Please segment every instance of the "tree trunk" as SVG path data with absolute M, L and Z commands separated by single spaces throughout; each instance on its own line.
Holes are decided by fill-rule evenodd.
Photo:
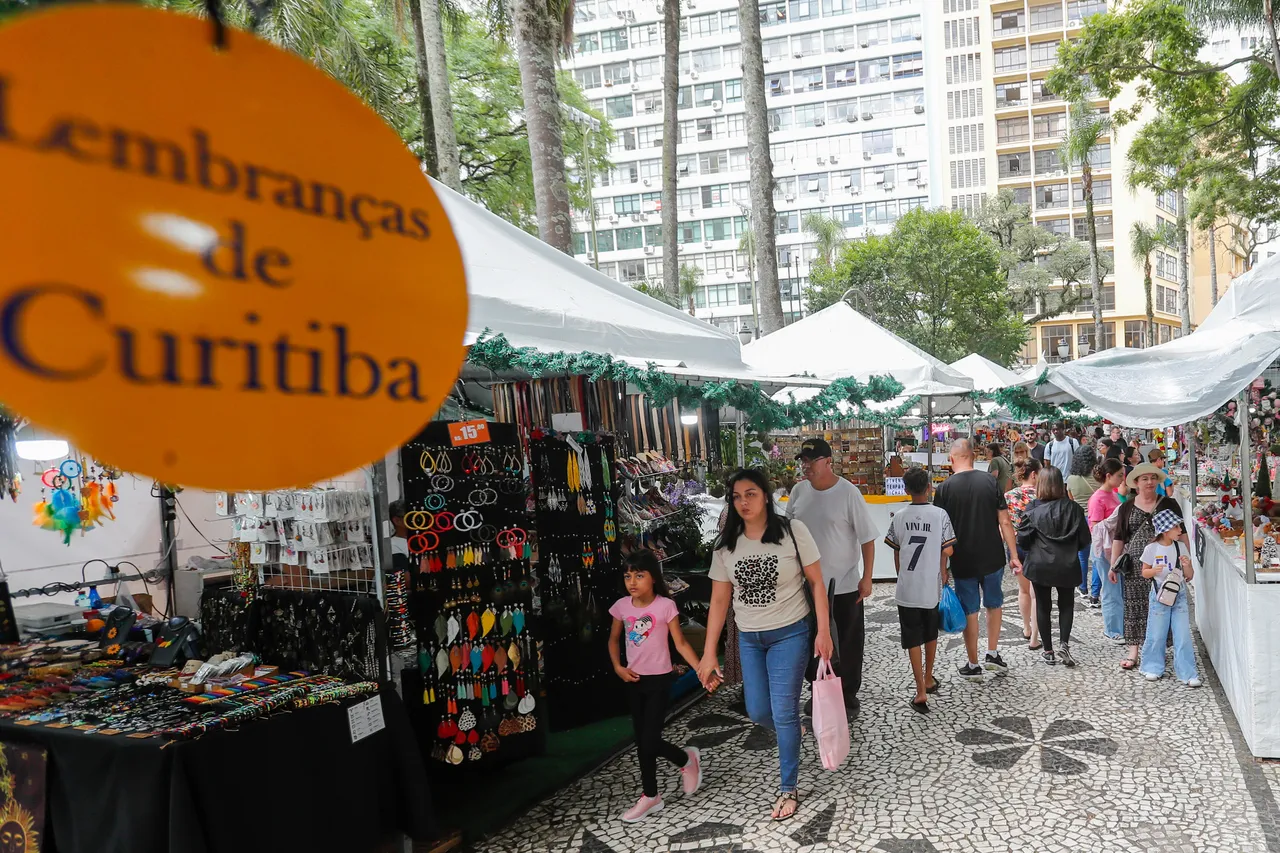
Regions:
M 454 124 L 446 50 L 439 0 L 416 0 L 421 9 L 421 22 L 434 122 L 433 126 L 437 160 L 439 165 L 438 177 L 447 186 L 461 193 L 459 153 Z
M 1217 271 L 1216 248 L 1216 227 L 1209 228 L 1209 249 L 1210 271 L 1211 301 L 1211 306 L 1217 306 L 1219 297 Z
M 1280 36 L 1278 36 L 1275 6 L 1274 0 L 1263 0 L 1263 10 L 1264 20 L 1267 28 L 1276 75 L 1280 77 Z
M 1186 214 L 1187 201 L 1185 191 L 1179 189 L 1178 198 L 1179 262 L 1179 309 L 1181 321 L 1181 331 L 1184 336 L 1191 334 L 1189 262 L 1189 239 Z
M 1100 270 L 1093 196 L 1092 171 L 1086 156 L 1082 163 L 1082 181 L 1086 212 L 1086 218 L 1089 242 L 1090 276 L 1092 291 L 1092 308 L 1094 327 L 1094 350 L 1101 350 L 1104 339 L 1101 302 L 1103 293 Z
M 409 8 L 414 35 L 416 58 L 415 65 L 419 103 L 420 119 L 422 126 L 422 161 L 429 175 L 439 178 L 439 163 L 436 146 L 436 142 L 432 129 L 434 124 L 432 103 L 427 69 L 428 65 L 420 0 L 409 0 Z
M 665 292 L 677 298 L 680 290 L 678 253 L 679 249 L 678 236 L 677 177 L 678 112 L 680 13 L 680 0 L 663 0 L 665 52 L 663 84 L 663 180 L 662 198 L 663 284 Z
M 743 88 L 750 169 L 751 223 L 754 240 L 761 334 L 769 334 L 783 327 L 783 312 L 779 286 L 775 235 L 776 215 L 773 200 L 774 180 L 770 153 L 764 70 L 758 6 L 753 0 L 739 0 L 739 17 L 743 69 Z
M 516 0 L 514 14 L 526 124 L 531 155 L 535 201 L 540 239 L 566 254 L 572 254 L 572 230 L 562 132 L 561 104 L 557 87 L 556 51 L 557 47 L 556 22 L 548 15 L 546 5 L 532 0 Z
M 1146 347 L 1155 346 L 1155 331 L 1153 293 L 1152 266 L 1150 259 L 1149 252 L 1144 261 L 1144 280 L 1146 315 Z

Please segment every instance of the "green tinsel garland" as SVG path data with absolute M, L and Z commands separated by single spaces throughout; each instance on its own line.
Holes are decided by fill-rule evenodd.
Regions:
M 812 398 L 801 402 L 792 399 L 785 404 L 774 401 L 763 392 L 758 383 L 744 383 L 733 380 L 690 385 L 650 364 L 642 369 L 618 360 L 607 354 L 554 352 L 546 353 L 530 348 L 514 348 L 502 334 L 491 335 L 486 329 L 468 351 L 468 362 L 495 371 L 520 370 L 535 378 L 551 375 L 583 375 L 593 381 L 607 379 L 633 384 L 656 406 L 664 406 L 675 399 L 683 406 L 709 405 L 717 408 L 731 407 L 743 413 L 747 425 L 753 430 L 764 432 L 793 428 L 810 423 L 856 419 L 893 425 L 919 401 L 914 398 L 887 412 L 877 412 L 866 408 L 865 403 L 891 400 L 902 392 L 904 386 L 889 376 L 874 376 L 864 384 L 850 377 L 833 381 Z M 842 402 L 854 407 L 848 414 L 839 409 Z
M 1036 422 L 1069 419 L 1071 414 L 1080 411 L 1083 407 L 1078 401 L 1072 401 L 1059 405 L 1034 400 L 1023 387 L 1011 387 L 985 392 L 985 396 L 1008 410 L 1015 418 L 1030 422 Z

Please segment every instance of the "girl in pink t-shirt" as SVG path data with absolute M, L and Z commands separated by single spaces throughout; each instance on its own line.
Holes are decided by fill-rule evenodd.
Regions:
M 680 629 L 677 604 L 670 598 L 658 559 L 652 551 L 641 549 L 628 555 L 624 572 L 624 582 L 629 595 L 618 600 L 609 610 L 613 620 L 609 644 L 609 653 L 618 676 L 627 683 L 643 786 L 642 796 L 636 805 L 622 815 L 623 822 L 637 822 L 664 807 L 657 788 L 656 766 L 658 757 L 665 758 L 681 769 L 684 793 L 693 794 L 700 787 L 702 774 L 699 750 L 693 747 L 682 749 L 663 740 L 662 733 L 669 701 L 673 674 L 668 637 L 690 666 L 696 669 L 700 660 Z M 621 649 L 625 643 L 626 665 L 621 662 Z

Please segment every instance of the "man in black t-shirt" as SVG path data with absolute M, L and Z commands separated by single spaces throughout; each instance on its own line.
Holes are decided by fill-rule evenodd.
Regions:
M 971 442 L 960 438 L 951 445 L 950 460 L 954 473 L 938 487 L 934 503 L 948 513 L 956 537 L 955 550 L 950 563 L 950 571 L 955 580 L 955 591 L 967 617 L 964 637 L 969 661 L 959 669 L 961 676 L 971 680 L 982 680 L 984 668 L 1004 675 L 1008 668 L 999 653 L 998 644 L 1001 629 L 1003 596 L 1002 584 L 1007 552 L 1009 564 L 1019 573 L 1022 567 L 1017 555 L 1015 535 L 1005 499 L 993 476 L 973 469 L 974 455 Z M 981 666 L 978 661 L 978 610 L 984 605 L 987 611 L 988 650 Z

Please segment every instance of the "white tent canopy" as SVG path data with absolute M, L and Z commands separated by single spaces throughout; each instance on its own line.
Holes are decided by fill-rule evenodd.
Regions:
M 949 365 L 952 369 L 972 379 L 976 391 L 989 391 L 1019 384 L 1020 380 L 1019 375 L 976 353 L 973 353 Z
M 742 362 L 737 337 L 649 297 L 578 262 L 434 180 L 432 185 L 443 205 L 462 253 L 471 304 L 466 342 L 470 346 L 485 329 L 502 333 L 513 346 L 555 351 L 606 353 L 639 365 L 653 360 L 659 366 L 717 377 L 756 378 Z
M 743 347 L 741 356 L 754 369 L 773 376 L 815 376 L 826 381 L 850 376 L 864 382 L 875 375 L 889 375 L 904 385 L 904 395 L 936 396 L 963 395 L 973 390 L 973 380 L 868 319 L 844 302 L 840 302 Z
M 1076 399 L 1107 419 L 1130 427 L 1155 428 L 1184 423 L 1208 415 L 1235 396 L 1280 355 L 1280 257 L 1273 257 L 1233 281 L 1227 293 L 1199 328 L 1189 335 L 1152 348 L 1106 350 L 1072 362 L 1050 367 L 1047 382 L 1037 386 L 1032 379 L 1028 391 L 1034 398 L 1054 402 Z

